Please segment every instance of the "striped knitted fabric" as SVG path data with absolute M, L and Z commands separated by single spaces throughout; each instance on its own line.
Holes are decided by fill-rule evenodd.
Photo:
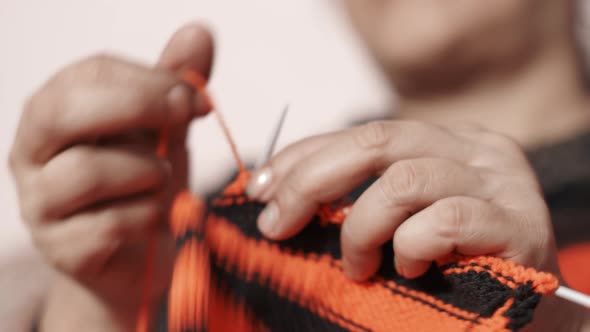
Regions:
M 199 331 L 477 331 L 517 331 L 531 321 L 536 306 L 543 295 L 553 293 L 558 283 L 552 275 L 525 268 L 501 259 L 490 257 L 452 257 L 434 264 L 424 276 L 413 280 L 403 278 L 395 272 L 391 242 L 383 246 L 383 263 L 377 275 L 364 284 L 347 280 L 342 271 L 339 232 L 344 215 L 339 204 L 323 208 L 302 232 L 289 240 L 277 242 L 264 238 L 257 228 L 256 219 L 264 206 L 243 194 L 248 172 L 242 171 L 236 180 L 221 194 L 204 203 L 188 192 L 179 195 L 172 209 L 173 232 L 177 240 L 179 251 L 168 301 L 168 330 L 172 332 Z

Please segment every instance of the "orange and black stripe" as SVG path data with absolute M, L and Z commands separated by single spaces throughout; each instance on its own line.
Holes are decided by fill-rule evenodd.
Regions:
M 488 257 L 464 258 L 458 257 L 431 267 L 427 274 L 415 280 L 405 279 L 395 273 L 392 259 L 385 259 L 379 274 L 367 283 L 355 283 L 345 278 L 341 268 L 339 240 L 339 221 L 326 222 L 318 215 L 307 228 L 290 240 L 278 242 L 265 239 L 256 227 L 256 218 L 264 206 L 232 191 L 210 201 L 202 232 L 187 231 L 177 235 L 181 249 L 198 242 L 206 243 L 209 265 L 205 277 L 192 275 L 185 281 L 199 283 L 210 278 L 207 319 L 193 317 L 180 331 L 256 331 L 260 330 L 281 331 L 426 331 L 440 330 L 457 331 L 517 331 L 532 319 L 533 310 L 542 295 L 553 291 L 557 285 L 553 276 L 526 269 L 500 259 Z M 190 301 L 184 300 L 168 306 L 177 312 L 179 305 L 189 306 Z M 392 258 L 391 245 L 385 245 L 384 254 Z M 181 254 L 178 262 L 186 265 L 185 258 Z

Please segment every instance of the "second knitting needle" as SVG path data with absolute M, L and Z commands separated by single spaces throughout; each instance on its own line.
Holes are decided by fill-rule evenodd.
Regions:
M 273 153 L 285 120 L 287 114 L 289 109 L 288 103 L 283 109 L 269 141 L 268 141 L 266 146 L 255 165 L 255 170 L 261 167 L 269 160 Z

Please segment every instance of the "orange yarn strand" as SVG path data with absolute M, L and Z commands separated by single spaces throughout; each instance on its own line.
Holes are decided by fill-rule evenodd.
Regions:
M 151 293 L 153 281 L 154 267 L 155 263 L 154 260 L 157 244 L 156 237 L 153 230 L 149 237 L 144 268 L 144 283 L 141 302 L 136 329 L 137 332 L 146 332 L 149 330 L 151 311 Z
M 152 287 L 154 276 L 155 262 L 155 258 L 157 247 L 157 236 L 156 232 L 152 230 L 149 235 L 148 240 L 144 265 L 144 281 L 142 292 L 142 296 L 136 326 L 136 332 L 147 332 L 149 329 L 152 303 L 151 298 Z M 168 148 L 168 142 L 169 130 L 166 126 L 161 132 L 157 152 L 158 157 L 162 158 L 166 157 Z
M 219 124 L 226 138 L 226 141 L 229 143 L 232 153 L 240 171 L 241 172 L 245 171 L 246 169 L 240 157 L 235 143 L 233 139 L 225 121 L 220 111 L 215 109 L 215 114 Z
M 214 111 L 217 121 L 225 135 L 226 141 L 230 146 L 231 151 L 240 171 L 245 171 L 246 169 L 239 155 L 237 147 L 234 141 L 223 116 L 220 111 L 213 102 L 213 100 L 207 92 L 205 86 L 205 80 L 198 72 L 191 70 L 186 70 L 181 75 L 182 79 L 188 84 L 204 98 L 208 104 L 208 108 Z

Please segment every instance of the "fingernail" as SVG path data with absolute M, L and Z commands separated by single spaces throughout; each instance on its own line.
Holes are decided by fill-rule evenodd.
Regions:
M 190 89 L 186 86 L 182 84 L 178 84 L 169 90 L 167 97 L 167 101 L 169 109 L 172 115 L 172 123 L 182 123 L 188 120 L 193 108 L 192 100 L 193 98 L 193 94 Z
M 272 173 L 270 168 L 264 167 L 256 173 L 250 181 L 247 186 L 246 192 L 250 198 L 258 198 L 265 190 L 270 185 L 272 178 Z
M 279 219 L 279 210 L 278 205 L 274 202 L 270 202 L 265 208 L 260 215 L 258 219 L 258 226 L 261 232 L 268 236 L 275 236 L 277 223 Z

